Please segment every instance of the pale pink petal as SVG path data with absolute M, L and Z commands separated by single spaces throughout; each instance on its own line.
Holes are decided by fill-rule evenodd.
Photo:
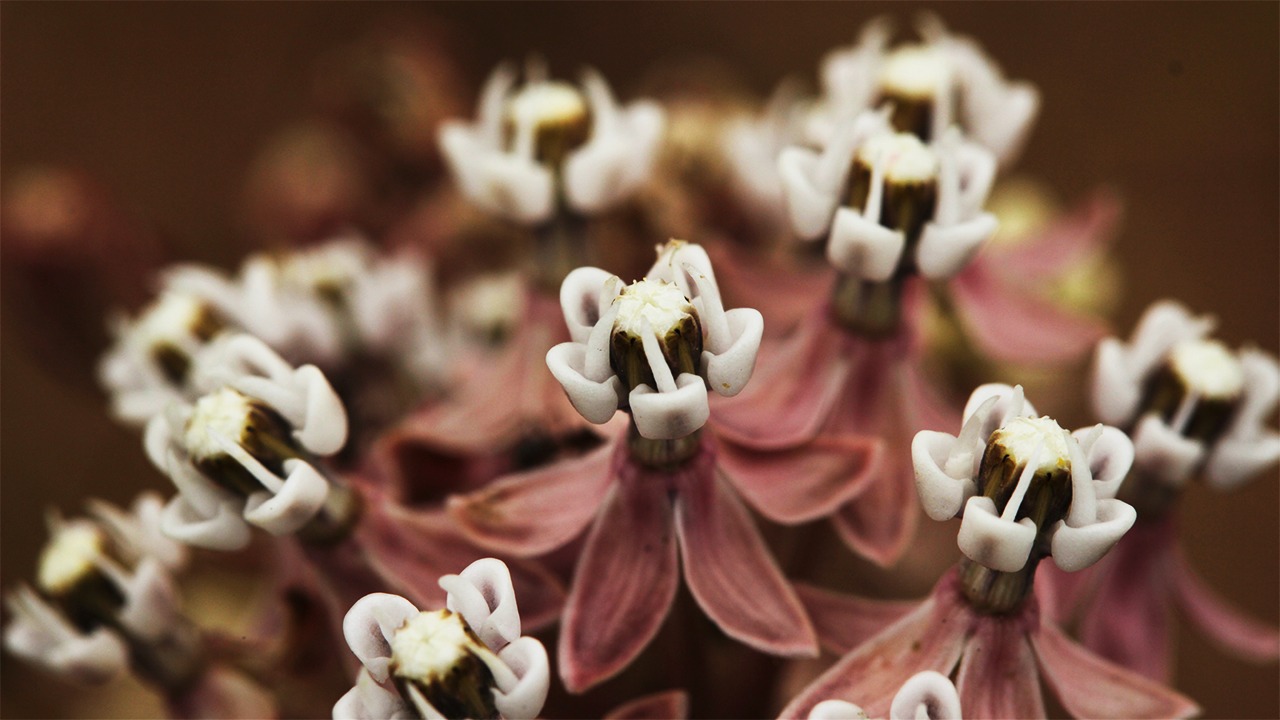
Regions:
M 877 439 L 853 435 L 818 437 L 812 442 L 789 449 L 770 451 L 755 450 L 726 438 L 719 441 L 717 451 L 718 464 L 725 476 L 752 506 L 771 520 L 785 524 L 796 524 L 827 516 L 864 489 L 879 463 L 883 448 Z
M 605 720 L 682 720 L 688 717 L 689 701 L 688 694 L 681 690 L 670 690 L 649 695 L 633 700 L 615 708 L 604 715 Z
M 1012 246 L 1001 246 L 998 252 L 992 252 L 985 260 L 998 265 L 1000 271 L 1012 277 L 1035 281 L 1061 274 L 1064 270 L 1098 252 L 1109 245 L 1115 233 L 1122 210 L 1121 202 L 1114 192 L 1104 188 L 1097 190 L 1084 202 L 1037 233 L 1036 237 Z
M 219 667 L 212 667 L 206 671 L 195 685 L 186 692 L 169 697 L 167 704 L 170 716 L 176 718 L 237 720 L 243 718 L 265 719 L 278 717 L 275 701 L 271 693 L 235 671 Z
M 933 594 L 914 611 L 849 653 L 790 702 L 781 714 L 782 718 L 806 718 L 814 706 L 825 700 L 840 699 L 855 703 L 864 709 L 870 718 L 886 716 L 894 697 L 909 678 L 921 671 L 932 670 L 948 676 L 959 662 L 966 638 L 974 623 L 974 617 L 958 598 L 953 573 L 940 581 Z
M 1089 598 L 1080 622 L 1079 637 L 1083 645 L 1103 658 L 1158 682 L 1170 682 L 1173 651 L 1171 643 L 1170 565 L 1173 536 L 1168 532 L 1152 532 L 1152 523 L 1144 523 L 1133 528 L 1102 561 L 1094 582 L 1094 595 Z
M 1051 624 L 1043 623 L 1030 637 L 1043 677 L 1068 713 L 1077 718 L 1187 718 L 1199 713 L 1199 708 L 1194 701 L 1158 683 L 1106 661 L 1072 641 Z
M 616 674 L 631 663 L 656 634 L 673 601 L 678 581 L 678 565 L 671 506 L 661 478 L 629 468 L 606 498 L 580 557 L 563 619 L 559 642 L 560 675 L 569 691 L 578 693 Z
M 1180 551 L 1175 550 L 1170 576 L 1173 582 L 1174 597 L 1185 615 L 1212 640 L 1226 651 L 1256 662 L 1274 662 L 1280 655 L 1280 631 L 1275 627 L 1245 616 L 1206 585 L 1190 566 Z
M 816 436 L 842 393 L 856 358 L 846 357 L 852 352 L 844 334 L 830 325 L 824 311 L 811 313 L 790 338 L 762 346 L 754 375 L 744 391 L 737 396 L 718 400 L 713 408 L 713 418 L 719 434 L 740 443 L 763 449 L 793 447 Z
M 795 589 L 808 614 L 823 649 L 836 654 L 847 653 L 908 614 L 920 604 L 916 601 L 870 599 L 833 592 L 802 583 L 795 583 Z
M 730 250 L 721 245 L 708 245 L 704 246 L 712 259 L 719 286 L 730 307 L 753 307 L 760 311 L 765 320 L 765 335 L 771 337 L 780 337 L 792 329 L 817 307 L 824 305 L 830 291 L 831 271 L 825 263 L 816 269 L 805 268 L 793 269 L 788 267 L 785 261 L 771 255 L 744 252 L 735 245 Z
M 1020 616 L 989 616 L 979 619 L 974 635 L 967 644 L 961 661 L 956 684 L 960 697 L 960 706 L 965 716 L 975 718 L 1043 718 L 1046 714 L 1040 688 L 1039 676 L 1034 656 L 1027 640 L 1027 619 Z
M 711 468 L 684 471 L 676 480 L 676 525 L 686 583 L 703 611 L 729 636 L 767 653 L 782 655 L 817 655 L 817 639 L 797 597 L 771 555 L 746 509 Z
M 993 272 L 985 265 L 975 264 L 956 277 L 949 286 L 957 309 L 966 331 L 992 359 L 1015 362 L 1048 362 L 1072 360 L 1090 350 L 1096 342 L 1106 335 L 1107 327 L 1099 320 L 1062 309 L 1024 289 L 1016 287 L 1011 281 Z
M 903 468 L 902 460 L 886 458 L 878 475 L 868 484 L 867 489 L 833 515 L 833 523 L 842 540 L 858 554 L 882 566 L 892 565 L 900 557 L 915 534 L 920 512 L 910 468 Z
M 445 607 L 446 595 L 437 582 L 443 576 L 460 572 L 475 561 L 492 554 L 467 540 L 445 513 L 438 511 L 415 511 L 390 503 L 375 504 L 373 500 L 357 530 L 357 537 L 364 552 L 365 561 L 384 579 L 384 586 L 404 593 L 423 608 Z M 534 562 L 508 559 L 506 564 L 510 572 L 515 595 L 518 600 L 522 625 L 527 628 L 538 628 L 555 620 L 563 606 L 565 594 L 563 586 L 551 573 Z
M 614 478 L 616 463 L 621 462 L 621 455 L 615 457 L 616 443 L 607 443 L 586 455 L 497 480 L 482 490 L 465 496 L 450 498 L 447 505 L 450 514 L 468 537 L 481 546 L 514 556 L 527 557 L 543 554 L 567 543 L 582 531 L 596 514 L 604 497 Z

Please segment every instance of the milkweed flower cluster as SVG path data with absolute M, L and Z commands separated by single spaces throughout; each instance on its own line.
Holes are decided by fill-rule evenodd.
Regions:
M 758 115 L 732 94 L 620 101 L 603 75 L 587 68 L 575 83 L 551 79 L 542 61 L 499 65 L 480 89 L 474 119 L 453 118 L 465 107 L 445 45 L 414 49 L 412 38 L 444 38 L 436 28 L 382 33 L 324 72 L 320 116 L 269 149 L 254 166 L 248 197 L 256 232 L 292 246 L 251 253 L 235 271 L 181 263 L 157 272 L 150 303 L 116 315 L 98 373 L 114 417 L 132 431 L 171 493 L 144 496 L 127 512 L 94 500 L 87 519 L 52 518 L 34 584 L 9 591 L 5 649 L 72 681 L 99 683 L 128 671 L 163 696 L 175 717 L 309 716 L 327 710 L 336 718 L 457 718 L 761 716 L 796 718 L 1044 717 L 1044 686 L 1073 717 L 1189 717 L 1197 704 L 1170 687 L 1169 607 L 1177 606 L 1232 652 L 1265 663 L 1280 657 L 1280 633 L 1235 612 L 1193 573 L 1178 549 L 1173 509 L 1193 478 L 1230 490 L 1280 462 L 1280 435 L 1267 424 L 1280 395 L 1276 358 L 1209 339 L 1213 324 L 1169 300 L 1153 306 L 1128 341 L 1104 337 L 1104 321 L 1032 287 L 1086 268 L 1113 235 L 1120 208 L 1105 191 L 1029 235 L 991 244 L 1001 224 L 988 200 L 1027 138 L 1041 105 L 1036 87 L 1007 77 L 977 44 L 927 15 L 915 25 L 920 41 L 895 44 L 883 18 L 823 60 L 816 99 L 785 80 Z M 965 352 L 1002 371 L 1055 374 L 1096 345 L 1092 386 L 1061 382 L 1042 407 L 1092 398 L 1095 423 L 1071 432 L 1029 403 L 1022 385 L 949 380 L 925 361 L 934 318 L 954 324 Z M 191 546 L 197 563 L 255 577 L 259 600 L 237 638 L 213 630 L 178 600 Z M 918 573 L 921 556 L 954 557 L 961 558 L 922 600 L 881 600 L 813 584 L 822 563 L 851 567 L 852 553 L 897 573 Z M 955 548 L 914 542 L 920 514 L 957 523 Z M 120 235 L 96 227 L 83 241 Z

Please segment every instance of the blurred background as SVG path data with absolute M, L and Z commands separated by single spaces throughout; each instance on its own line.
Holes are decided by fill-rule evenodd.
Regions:
M 744 89 L 762 95 L 787 74 L 815 83 L 818 63 L 827 50 L 851 42 L 865 20 L 887 12 L 906 25 L 920 6 L 909 4 L 428 4 L 103 4 L 5 3 L 0 6 L 0 186 L 7 194 L 34 164 L 78 166 L 102 181 L 129 215 L 156 232 L 171 258 L 232 266 L 253 246 L 243 201 L 249 167 L 275 132 L 315 113 L 322 68 L 371 30 L 428 17 L 437 29 L 423 40 L 456 60 L 463 83 L 462 113 L 472 114 L 471 95 L 496 62 L 538 50 L 549 60 L 553 74 L 569 75 L 588 62 L 601 69 L 622 98 L 631 98 L 650 72 L 687 61 L 723 63 Z M 1062 4 L 947 4 L 936 8 L 952 30 L 977 38 L 1010 77 L 1039 84 L 1044 108 L 1016 171 L 1048 183 L 1067 204 L 1104 183 L 1121 193 L 1126 213 L 1116 252 L 1125 283 L 1114 326 L 1125 336 L 1149 302 L 1169 295 L 1220 319 L 1219 336 L 1232 346 L 1251 342 L 1274 354 L 1280 347 L 1280 4 Z M 170 489 L 145 460 L 138 436 L 112 423 L 90 377 L 93 340 L 72 351 L 40 340 L 54 317 L 35 306 L 4 303 L 1 353 L 0 587 L 32 576 L 48 505 L 78 514 L 89 495 L 124 504 L 142 488 Z M 1181 508 L 1183 542 L 1194 565 L 1223 593 L 1260 620 L 1280 622 L 1280 495 L 1274 470 L 1232 494 L 1190 488 Z M 1280 717 L 1277 666 L 1252 667 L 1224 657 L 1196 634 L 1181 632 L 1177 685 L 1214 717 Z M 0 712 L 3 716 L 150 716 L 159 706 L 127 683 L 82 692 L 40 675 L 4 655 Z

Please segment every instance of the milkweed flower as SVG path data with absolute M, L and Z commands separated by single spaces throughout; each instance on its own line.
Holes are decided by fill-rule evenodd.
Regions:
M 476 122 L 446 121 L 439 131 L 440 145 L 457 184 L 471 201 L 489 211 L 524 225 L 538 225 L 551 220 L 561 202 L 575 214 L 597 214 L 636 190 L 646 180 L 656 154 L 665 119 L 659 106 L 646 100 L 619 107 L 605 79 L 593 69 L 583 72 L 580 86 L 548 79 L 541 63 L 530 62 L 523 84 L 518 85 L 516 68 L 502 64 L 491 74 L 482 91 Z
M 1145 678 L 1111 664 L 1072 642 L 1041 611 L 1032 584 L 1037 566 L 1046 556 L 1062 569 L 1076 571 L 1096 562 L 1133 525 L 1134 509 L 1113 496 L 1132 463 L 1133 446 L 1118 429 L 1099 426 L 1068 433 L 1049 417 L 1038 417 L 1018 388 L 991 385 L 978 388 L 969 400 L 959 436 L 928 431 L 917 434 L 912 451 L 922 505 L 933 519 L 961 516 L 958 544 L 965 557 L 958 568 L 944 576 L 929 597 L 908 615 L 853 650 L 799 695 L 783 712 L 783 717 L 805 717 L 821 700 L 842 699 L 859 702 L 869 713 L 882 714 L 905 679 L 925 669 L 955 677 L 963 712 L 974 717 L 1044 717 L 1040 680 L 1042 675 L 1068 712 L 1075 717 L 1186 717 L 1197 710 L 1189 700 Z
M 346 693 L 333 708 L 333 718 L 504 718 L 514 720 L 537 717 L 545 700 L 550 682 L 550 668 L 545 649 L 537 639 L 521 635 L 521 618 L 508 569 L 501 561 L 490 558 L 478 560 L 456 575 L 446 575 L 438 581 L 447 594 L 444 610 L 421 611 L 403 597 L 381 593 L 371 594 L 354 603 L 343 622 L 344 635 L 351 650 L 362 664 L 355 687 Z
M 630 414 L 629 431 L 609 433 L 608 443 L 590 452 L 540 469 L 503 478 L 479 492 L 450 500 L 449 507 L 465 532 L 482 545 L 521 556 L 542 554 L 566 544 L 590 525 L 564 615 L 560 639 L 560 673 L 571 691 L 579 692 L 621 671 L 652 640 L 674 599 L 679 566 L 696 601 L 726 634 L 766 653 L 792 655 L 814 653 L 816 642 L 803 610 L 730 485 L 768 518 L 792 524 L 827 515 L 857 489 L 862 470 L 874 463 L 874 449 L 860 439 L 824 438 L 805 448 L 760 453 L 718 436 L 710 417 L 709 391 L 726 396 L 739 392 L 750 378 L 763 328 L 759 313 L 749 309 L 724 310 L 707 256 L 699 246 L 675 241 L 665 246 L 645 278 L 629 285 L 601 270 L 583 267 L 565 279 L 561 299 L 571 339 L 547 353 L 547 364 L 579 412 L 593 423 L 607 423 L 622 408 Z
M 1092 405 L 1100 418 L 1132 429 L 1136 453 L 1134 469 L 1119 493 L 1139 510 L 1137 523 L 1110 556 L 1086 577 L 1058 579 L 1066 614 L 1080 613 L 1082 643 L 1100 655 L 1159 681 L 1168 680 L 1172 669 L 1172 607 L 1176 607 L 1218 645 L 1237 656 L 1258 662 L 1273 662 L 1280 657 L 1280 630 L 1245 616 L 1214 592 L 1196 573 L 1177 544 L 1177 530 L 1173 512 L 1186 485 L 1199 475 L 1217 490 L 1231 490 L 1280 460 L 1280 434 L 1264 425 L 1280 398 L 1280 368 L 1276 358 L 1251 347 L 1234 352 L 1212 337 L 1213 318 L 1194 315 L 1177 302 L 1161 301 L 1148 308 L 1129 342 L 1109 337 L 1097 347 Z
M 260 716 L 274 715 L 274 704 L 268 693 L 210 653 L 203 633 L 183 612 L 174 575 L 187 563 L 186 548 L 162 535 L 158 529 L 162 504 L 158 496 L 143 494 L 128 512 L 102 501 L 90 501 L 90 517 L 67 520 L 52 512 L 49 518 L 50 538 L 39 558 L 35 589 L 23 585 L 4 599 L 13 617 L 3 631 L 5 649 L 62 677 L 83 684 L 103 683 L 129 671 L 161 694 L 176 717 L 236 717 L 219 711 Z
M 433 284 L 428 266 L 410 254 L 383 256 L 358 237 L 348 235 L 314 247 L 275 254 L 250 255 L 235 278 L 201 265 L 172 266 L 162 274 L 160 296 L 134 319 L 117 319 L 114 344 L 101 361 L 98 375 L 112 397 L 113 412 L 126 424 L 143 425 L 172 402 L 192 401 L 204 391 L 194 381 L 203 355 L 214 340 L 233 332 L 255 335 L 276 353 L 294 363 L 317 365 L 342 386 L 361 444 L 370 431 L 391 423 L 417 400 L 430 396 L 445 383 L 449 354 L 433 298 Z
M 954 132 L 931 147 L 911 135 L 892 132 L 883 113 L 869 113 L 843 126 L 838 137 L 821 152 L 793 146 L 779 157 L 792 227 L 800 237 L 824 241 L 828 260 L 838 272 L 828 305 L 812 309 L 790 337 L 766 350 L 768 377 L 725 408 L 724 424 L 737 438 L 765 448 L 795 444 L 822 431 L 863 433 L 880 439 L 887 448 L 883 462 L 861 495 L 834 516 L 837 529 L 853 550 L 884 565 L 899 557 L 913 533 L 916 520 L 910 472 L 904 464 L 911 434 L 921 428 L 942 427 L 950 412 L 924 377 L 914 323 L 922 292 L 918 276 L 941 281 L 959 272 L 996 228 L 995 218 L 981 209 L 994 175 L 995 163 L 989 152 L 961 140 Z
M 347 440 L 346 413 L 341 401 L 318 368 L 308 365 L 295 369 L 254 336 L 230 335 L 212 349 L 220 362 L 211 362 L 202 382 L 212 389 L 191 404 L 173 405 L 148 423 L 144 445 L 153 463 L 171 478 L 180 491 L 166 507 L 162 523 L 167 534 L 185 542 L 222 550 L 238 549 L 248 544 L 251 523 L 275 534 L 292 534 L 315 520 L 330 501 L 341 494 L 313 459 L 337 453 Z M 328 519 L 343 524 L 348 518 L 336 516 Z
M 909 678 L 894 697 L 889 710 L 889 720 L 961 720 L 960 701 L 954 684 L 945 676 L 933 671 L 924 671 Z M 865 720 L 869 717 L 861 708 L 850 702 L 839 700 L 827 700 L 817 704 L 808 715 L 809 720 Z
M 887 47 L 893 26 L 883 17 L 868 23 L 853 46 L 831 52 L 823 61 L 821 72 L 823 95 L 807 126 L 811 140 L 822 146 L 832 141 L 840 124 L 871 108 L 891 106 L 891 122 L 897 131 L 913 133 L 928 143 L 936 140 L 955 123 L 969 136 L 991 151 L 1006 166 L 1019 152 L 1039 110 L 1039 92 L 1029 83 L 1007 81 L 997 66 L 971 38 L 950 34 L 937 16 L 927 13 L 920 15 L 916 29 L 924 42 Z

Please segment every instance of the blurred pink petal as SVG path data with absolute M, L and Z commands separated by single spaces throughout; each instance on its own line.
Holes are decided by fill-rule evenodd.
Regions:
M 711 256 L 720 288 L 725 296 L 732 299 L 731 305 L 757 308 L 765 318 L 766 334 L 777 337 L 791 330 L 814 308 L 824 304 L 830 291 L 831 273 L 827 263 L 814 263 L 813 267 L 788 268 L 788 261 L 772 255 L 744 252 L 740 247 L 721 244 L 707 244 L 706 248 Z
M 1277 628 L 1245 616 L 1208 587 L 1189 565 L 1180 550 L 1174 550 L 1169 576 L 1171 580 L 1175 599 L 1186 616 L 1212 640 L 1227 651 L 1256 662 L 1274 662 L 1280 655 L 1280 632 Z
M 365 551 L 369 564 L 387 581 L 383 589 L 404 593 L 415 605 L 428 608 L 444 607 L 446 593 L 438 584 L 439 577 L 460 572 L 474 561 L 492 554 L 467 540 L 442 510 L 409 510 L 385 501 L 369 509 L 356 533 Z M 522 619 L 527 627 L 536 628 L 554 621 L 563 606 L 565 592 L 561 584 L 550 573 L 534 563 L 513 560 L 506 563 L 519 601 Z
M 420 442 L 458 454 L 486 454 L 508 449 L 531 425 L 552 434 L 583 426 L 585 422 L 572 407 L 560 386 L 546 369 L 545 353 L 557 343 L 567 340 L 568 336 L 557 300 L 531 291 L 526 295 L 525 314 L 519 321 L 517 333 L 495 355 L 469 370 L 449 396 L 408 418 L 401 429 Z
M 1038 718 L 1046 716 L 1035 659 L 1027 639 L 1027 622 L 1024 616 L 984 617 L 977 624 L 975 633 L 966 645 L 957 676 L 956 686 L 960 696 L 960 705 L 965 716 L 973 718 Z
M 1131 530 L 1101 562 L 1095 566 L 1095 594 L 1090 600 L 1090 610 L 1081 619 L 1079 634 L 1081 643 L 1091 651 L 1103 658 L 1158 682 L 1168 683 L 1171 678 L 1173 648 L 1171 642 L 1172 622 L 1168 575 L 1172 570 L 1169 553 L 1172 534 L 1144 532 L 1150 524 L 1140 524 Z
M 617 463 L 624 461 L 625 450 L 612 441 L 583 456 L 500 479 L 472 495 L 451 498 L 447 504 L 450 513 L 465 534 L 484 547 L 521 557 L 543 554 L 563 545 L 577 535 L 591 522 L 614 478 Z
M 671 606 L 678 583 L 677 551 L 666 485 L 661 479 L 642 472 L 627 472 L 607 496 L 580 557 L 562 623 L 559 644 L 560 674 L 567 688 L 576 694 L 610 677 L 628 665 L 653 638 Z
M 952 281 L 949 287 L 957 309 L 967 332 L 992 359 L 1015 362 L 1047 362 L 1071 360 L 1085 353 L 1107 333 L 1106 326 L 1097 319 L 1060 309 L 1049 301 L 1040 299 L 985 264 L 974 263 Z
M 1000 246 L 998 253 L 979 258 L 977 262 L 998 262 L 1000 270 L 1015 278 L 1033 282 L 1057 275 L 1067 268 L 1086 259 L 1109 245 L 1114 237 L 1123 208 L 1117 194 L 1104 188 L 1097 190 L 1069 214 L 1060 217 L 1049 226 L 1039 231 L 1036 237 L 1010 247 Z
M 239 673 L 229 669 L 218 667 L 212 667 L 205 671 L 195 686 L 184 693 L 166 699 L 170 717 L 185 719 L 220 719 L 235 720 L 243 718 L 276 718 L 278 714 L 272 694 Z
M 680 690 L 671 690 L 648 695 L 628 702 L 612 710 L 604 715 L 605 720 L 682 720 L 688 717 L 688 694 Z
M 794 587 L 799 598 L 809 616 L 823 650 L 838 654 L 847 653 L 907 615 L 920 604 L 915 601 L 887 600 L 872 599 L 837 593 L 797 582 Z
M 675 512 L 685 579 L 694 597 L 707 615 L 729 636 L 765 652 L 783 655 L 817 655 L 817 640 L 800 603 L 763 541 L 748 512 L 723 481 L 714 477 L 712 467 L 684 473 L 677 478 Z
M 770 519 L 785 524 L 801 523 L 829 515 L 864 489 L 881 459 L 882 445 L 874 438 L 850 435 L 820 437 L 811 442 L 789 450 L 761 451 L 723 439 L 718 444 L 718 460 L 724 475 L 753 507 Z
M 904 683 L 917 672 L 931 669 L 948 676 L 960 659 L 966 639 L 976 619 L 959 598 L 953 575 L 940 581 L 932 596 L 920 604 L 918 608 L 843 658 L 788 704 L 781 714 L 782 718 L 806 718 L 815 705 L 825 700 L 840 699 L 858 704 L 871 718 L 887 716 L 892 700 Z
M 1138 674 L 1107 662 L 1069 639 L 1050 623 L 1043 623 L 1030 637 L 1044 678 L 1069 714 L 1079 718 L 1109 717 L 1122 718 L 1185 718 L 1197 714 L 1200 708 L 1190 699 Z

